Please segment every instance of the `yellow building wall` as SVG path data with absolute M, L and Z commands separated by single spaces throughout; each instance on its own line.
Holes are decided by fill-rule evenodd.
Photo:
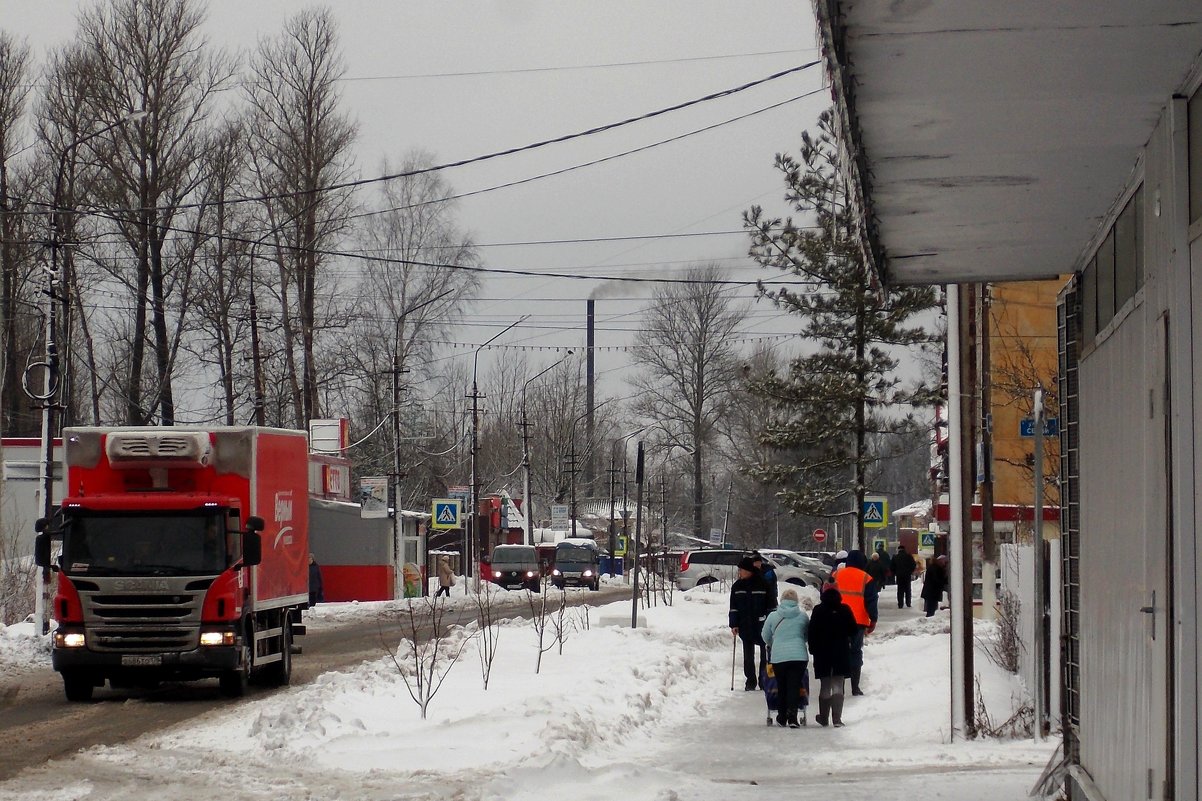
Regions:
M 1020 437 L 1020 421 L 1033 413 L 1033 390 L 1038 380 L 1045 390 L 1045 407 L 1050 418 L 1058 416 L 1056 303 L 1058 294 L 1068 279 L 1046 281 L 995 283 L 990 286 L 990 354 L 994 496 L 994 503 L 1030 506 L 1034 504 L 1033 469 L 1033 439 Z M 1055 438 L 1044 438 L 1044 474 L 1051 477 L 1059 471 L 1059 441 Z M 1059 493 L 1054 483 L 1049 482 L 1044 503 L 1050 506 L 1059 505 Z

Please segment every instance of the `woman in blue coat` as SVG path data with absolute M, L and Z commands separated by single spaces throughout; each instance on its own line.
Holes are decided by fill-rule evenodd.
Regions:
M 779 705 L 777 724 L 782 727 L 799 728 L 798 715 L 804 676 L 807 669 L 809 657 L 807 646 L 809 619 L 800 608 L 796 591 L 790 588 L 782 592 L 777 609 L 767 616 L 762 631 L 762 639 L 770 651 L 770 659 L 777 681 Z

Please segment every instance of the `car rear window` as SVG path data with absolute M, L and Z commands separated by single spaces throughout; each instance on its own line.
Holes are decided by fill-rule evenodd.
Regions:
M 728 565 L 732 566 L 737 565 L 742 557 L 742 553 L 738 551 L 698 551 L 690 554 L 689 559 L 690 563 L 713 565 Z

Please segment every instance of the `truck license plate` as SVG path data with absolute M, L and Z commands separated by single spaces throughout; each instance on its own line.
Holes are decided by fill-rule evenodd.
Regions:
M 121 660 L 121 664 L 125 666 L 157 666 L 161 665 L 162 661 L 161 655 L 122 655 Z

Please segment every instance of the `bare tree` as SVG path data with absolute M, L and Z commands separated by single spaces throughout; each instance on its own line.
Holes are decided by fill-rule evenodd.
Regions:
M 236 411 L 244 404 L 246 394 L 237 389 L 248 384 L 245 370 L 241 369 L 239 357 L 243 343 L 249 338 L 250 252 L 246 243 L 253 221 L 245 204 L 235 204 L 228 202 L 241 194 L 247 170 L 245 127 L 239 120 L 231 120 L 222 125 L 215 135 L 205 180 L 198 191 L 202 206 L 197 229 L 202 232 L 197 262 L 195 301 L 191 309 L 198 328 L 189 346 L 198 361 L 215 369 L 217 374 L 218 404 L 227 426 L 237 423 Z
M 26 433 L 33 420 L 22 409 L 22 398 L 19 391 L 21 340 L 19 305 L 28 293 L 24 276 L 23 258 L 28 250 L 20 245 L 25 230 L 24 215 L 15 213 L 10 162 L 18 150 L 21 137 L 20 129 L 28 93 L 29 71 L 29 48 L 0 30 L 0 315 L 3 325 L 3 404 L 1 429 L 6 433 Z
M 541 592 L 536 593 L 527 591 L 527 599 L 531 613 L 531 624 L 535 632 L 537 653 L 536 662 L 536 674 L 540 673 L 542 655 L 555 646 L 556 640 L 548 637 L 549 627 L 553 627 L 553 619 L 554 613 L 548 601 L 548 591 L 549 583 L 543 578 Z
M 477 583 L 476 588 L 467 590 L 474 599 L 476 610 L 477 636 L 479 640 L 478 652 L 484 690 L 488 689 L 491 672 L 497 651 L 501 631 L 499 609 L 496 603 L 496 593 L 490 583 Z
M 303 427 L 320 413 L 317 334 L 328 321 L 318 318 L 318 289 L 328 277 L 324 274 L 329 261 L 323 250 L 345 226 L 345 213 L 351 201 L 349 192 L 325 190 L 349 176 L 350 151 L 357 128 L 340 109 L 337 82 L 345 70 L 339 51 L 336 25 L 328 9 L 304 9 L 288 20 L 280 36 L 263 41 L 251 59 L 247 93 L 252 109 L 252 162 L 261 193 L 269 197 L 264 207 L 273 236 L 280 279 L 279 298 L 287 386 L 291 395 L 294 425 Z
M 173 424 L 177 413 L 172 374 L 191 291 L 191 254 L 172 253 L 169 237 L 186 201 L 201 181 L 210 139 L 207 123 L 216 93 L 225 88 L 232 75 L 228 60 L 210 50 L 202 34 L 204 12 L 196 0 L 111 0 L 103 5 L 87 7 L 80 12 L 77 39 L 94 77 L 84 106 L 101 131 L 111 125 L 111 134 L 78 141 L 101 167 L 102 177 L 92 190 L 100 206 L 118 211 L 107 215 L 123 241 L 133 264 L 115 257 L 107 264 L 112 277 L 132 294 L 132 323 L 128 328 L 128 377 L 124 392 L 126 423 L 143 424 L 156 417 L 165 425 Z M 143 119 L 118 125 L 135 110 L 147 112 Z M 148 376 L 144 374 L 147 344 L 151 348 L 152 366 Z M 148 404 L 143 400 L 147 388 L 153 400 Z
M 398 671 L 411 697 L 419 707 L 422 720 L 426 719 L 428 707 L 473 637 L 461 626 L 452 623 L 447 619 L 452 607 L 438 596 L 409 599 L 397 614 L 398 623 L 404 638 L 395 649 L 387 644 L 382 621 L 380 631 L 381 640 L 390 659 Z
M 362 250 L 373 258 L 365 263 L 351 325 L 352 336 L 344 338 L 338 359 L 356 375 L 340 405 L 358 410 L 366 431 L 408 402 L 399 390 L 429 386 L 433 375 L 423 366 L 433 358 L 435 339 L 445 336 L 479 286 L 476 273 L 459 269 L 479 263 L 473 245 L 456 220 L 451 186 L 436 172 L 407 175 L 382 185 L 377 202 L 384 207 L 365 218 L 359 236 Z M 366 458 L 377 471 L 392 472 L 394 453 L 406 464 L 417 460 L 417 445 L 437 429 L 434 425 L 409 419 L 409 425 L 386 426 L 387 436 L 376 439 Z M 400 166 L 401 173 L 413 173 L 434 163 L 428 155 L 412 154 Z M 398 171 L 385 160 L 379 168 L 384 175 Z
M 693 534 L 700 537 L 705 529 L 703 517 L 705 494 L 703 453 L 717 438 L 720 422 L 730 406 L 738 374 L 736 350 L 729 340 L 742 317 L 719 281 L 723 275 L 716 265 L 695 265 L 684 273 L 689 283 L 670 284 L 655 292 L 645 327 L 637 336 L 634 354 L 646 367 L 636 382 L 640 396 L 635 411 L 658 424 L 666 444 L 684 448 L 692 457 Z

